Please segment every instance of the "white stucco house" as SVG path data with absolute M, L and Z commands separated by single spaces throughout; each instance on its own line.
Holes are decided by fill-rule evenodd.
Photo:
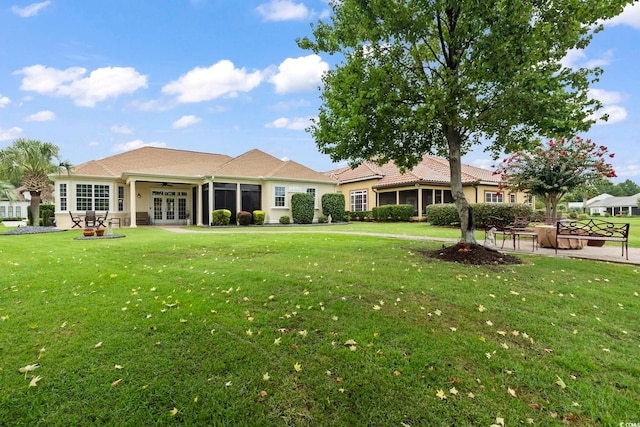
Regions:
M 235 224 L 237 212 L 243 211 L 264 210 L 266 223 L 278 223 L 281 216 L 291 216 L 290 202 L 292 194 L 300 192 L 314 195 L 316 203 L 315 221 L 321 213 L 321 198 L 324 193 L 335 193 L 337 182 L 331 178 L 293 161 L 284 161 L 256 149 L 247 152 L 237 157 L 225 155 L 154 147 L 145 147 L 101 159 L 89 161 L 76 166 L 69 171 L 49 175 L 55 185 L 55 211 L 56 223 L 59 228 L 72 228 L 74 224 L 70 216 L 82 216 L 88 211 L 94 211 L 99 215 L 107 214 L 121 226 L 135 227 L 142 224 L 165 225 L 210 225 L 213 209 L 229 209 L 232 213 L 231 221 Z

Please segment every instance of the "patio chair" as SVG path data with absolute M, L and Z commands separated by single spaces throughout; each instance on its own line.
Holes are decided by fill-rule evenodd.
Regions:
M 94 228 L 96 227 L 96 223 L 97 221 L 95 211 L 91 210 L 92 211 L 88 210 L 86 212 L 85 220 L 85 224 L 86 228 Z
M 72 228 L 79 227 L 77 228 L 82 228 L 81 221 L 82 223 L 82 218 L 79 216 L 74 216 L 70 210 L 69 213 L 69 214 L 73 223 L 73 224 Z
M 106 228 L 105 222 L 107 221 L 108 215 L 108 211 L 106 211 L 104 215 L 105 216 L 100 216 L 96 217 L 97 227 L 99 227 L 101 226 Z

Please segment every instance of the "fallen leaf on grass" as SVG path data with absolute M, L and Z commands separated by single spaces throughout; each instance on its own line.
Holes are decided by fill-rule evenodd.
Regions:
M 29 384 L 29 387 L 33 387 L 37 386 L 37 382 L 41 380 L 43 378 L 40 376 L 34 376 L 31 380 Z
M 99 348 L 101 347 L 103 343 L 101 342 L 100 342 L 96 344 L 95 343 L 94 348 Z
M 302 367 L 299 363 L 295 363 L 294 366 L 295 371 L 298 372 L 302 371 Z
M 437 391 L 436 396 L 443 400 L 447 399 L 447 395 L 446 397 L 444 390 L 441 389 Z
M 556 381 L 556 384 L 558 385 L 563 389 L 567 388 L 566 387 L 566 385 L 564 381 L 558 376 L 557 375 L 558 381 Z
M 111 387 L 116 387 L 121 385 L 122 379 L 119 379 L 111 383 Z
M 350 339 L 346 341 L 345 340 L 344 345 L 350 346 L 353 345 L 356 345 L 357 344 L 355 340 L 351 339 Z
M 37 362 L 36 364 L 28 365 L 25 366 L 18 369 L 20 373 L 24 373 L 25 374 L 25 378 L 26 380 L 27 373 L 31 372 L 40 367 L 40 366 Z
M 171 416 L 175 416 L 178 412 L 178 410 L 175 406 L 173 409 L 169 411 L 169 412 Z
M 516 390 L 511 388 L 508 388 L 508 394 L 513 397 L 517 397 L 516 394 Z

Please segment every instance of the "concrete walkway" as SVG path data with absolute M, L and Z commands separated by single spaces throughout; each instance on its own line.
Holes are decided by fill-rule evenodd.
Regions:
M 512 241 L 506 241 L 503 248 L 498 248 L 498 250 L 508 253 L 565 258 L 594 260 L 598 261 L 634 265 L 640 265 L 640 248 L 629 248 L 628 260 L 622 253 L 621 244 L 607 243 L 601 247 L 585 246 L 581 249 L 560 249 L 556 252 L 554 248 L 538 247 L 532 251 L 532 241 L 523 239 L 519 247 L 514 250 Z M 310 228 L 303 230 L 295 230 L 284 228 L 278 231 L 269 230 L 272 232 L 280 232 L 289 234 L 296 233 L 323 233 L 349 235 L 356 235 L 409 240 L 441 242 L 447 244 L 455 244 L 458 239 L 435 238 L 420 236 L 401 235 L 380 233 L 369 233 L 332 230 L 328 231 L 321 228 L 314 229 Z M 235 229 L 207 231 L 203 230 L 191 230 L 178 227 L 158 227 L 168 231 L 182 233 L 222 233 L 226 234 L 237 233 Z M 477 243 L 482 244 L 482 239 Z M 499 246 L 503 242 L 499 241 Z

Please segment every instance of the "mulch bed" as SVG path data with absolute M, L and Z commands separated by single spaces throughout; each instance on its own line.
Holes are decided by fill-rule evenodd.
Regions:
M 459 242 L 458 244 L 440 249 L 431 251 L 424 251 L 423 253 L 426 257 L 445 261 L 471 265 L 507 265 L 522 264 L 522 260 L 516 256 L 505 254 L 493 249 L 480 245 L 465 245 Z

